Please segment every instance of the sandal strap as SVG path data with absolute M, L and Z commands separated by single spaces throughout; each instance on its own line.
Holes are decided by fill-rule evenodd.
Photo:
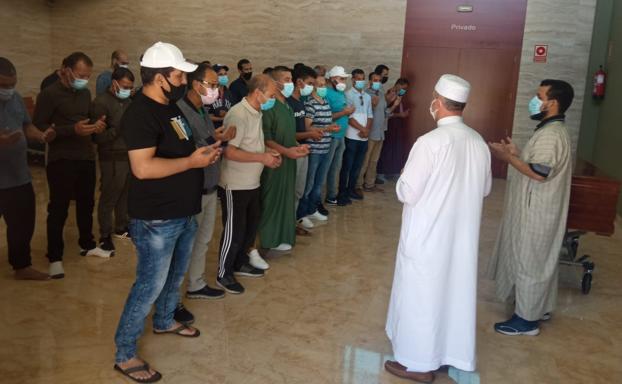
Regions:
M 150 368 L 148 363 L 145 363 L 145 364 L 138 366 L 125 369 L 123 369 L 120 367 L 119 367 L 124 374 L 128 375 L 134 373 L 146 371 L 148 374 Z

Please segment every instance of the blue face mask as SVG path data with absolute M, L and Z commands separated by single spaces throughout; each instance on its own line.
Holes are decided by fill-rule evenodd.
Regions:
M 116 97 L 117 97 L 120 99 L 127 99 L 131 94 L 131 89 L 119 89 L 116 93 Z
M 371 89 L 372 88 L 375 92 L 376 91 L 380 90 L 382 85 L 381 82 L 374 82 L 373 81 Z
M 530 116 L 533 116 L 541 114 L 541 109 L 543 102 L 536 96 L 534 96 L 530 101 L 528 105 L 528 108 Z
M 218 81 L 219 85 L 224 86 L 228 85 L 229 79 L 227 75 L 221 75 L 219 76 L 218 77 Z
M 310 95 L 313 91 L 314 87 L 311 85 L 306 84 L 304 88 L 302 88 L 300 92 L 301 92 L 301 96 L 305 96 L 305 97 Z
M 325 98 L 327 94 L 327 88 L 325 87 L 318 87 L 317 89 L 316 87 L 316 92 L 319 97 Z
M 81 90 L 86 88 L 88 84 L 88 80 L 84 79 L 74 79 L 72 82 L 71 86 L 76 90 Z
M 398 93 L 399 96 L 402 96 L 406 94 L 406 90 L 404 89 L 400 89 Z
M 365 80 L 356 80 L 355 83 L 355 88 L 359 90 L 363 90 L 365 88 L 366 82 Z
M 288 83 L 283 84 L 283 88 L 281 91 L 283 95 L 283 96 L 287 98 L 291 96 L 294 90 L 294 84 L 290 82 Z
M 270 98 L 265 102 L 260 105 L 262 111 L 266 111 L 269 110 L 274 107 L 276 100 L 275 98 Z
M 6 88 L 0 88 L 0 101 L 6 101 L 10 100 L 13 96 L 15 92 L 15 89 L 13 88 L 4 89 Z

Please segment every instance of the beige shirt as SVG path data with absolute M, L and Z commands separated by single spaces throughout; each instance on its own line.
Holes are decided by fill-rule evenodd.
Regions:
M 256 153 L 261 153 L 265 152 L 264 136 L 262 126 L 262 113 L 253 108 L 244 97 L 242 101 L 231 108 L 225 117 L 223 124 L 224 128 L 232 125 L 236 127 L 236 136 L 230 141 L 228 145 L 232 145 L 247 152 Z M 264 166 L 262 163 L 252 162 L 239 162 L 223 158 L 221 166 L 221 172 L 219 185 L 224 188 L 231 190 L 250 190 L 259 188 L 260 184 L 260 179 Z

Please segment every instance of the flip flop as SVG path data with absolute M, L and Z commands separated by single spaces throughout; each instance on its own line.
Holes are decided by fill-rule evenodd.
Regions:
M 158 331 L 154 329 L 153 333 L 157 335 L 166 334 L 173 334 L 178 335 L 184 337 L 194 338 L 199 337 L 200 333 L 199 329 L 189 327 L 189 326 L 181 324 L 180 326 L 174 329 L 165 331 Z M 188 329 L 193 329 L 196 331 L 192 334 L 183 334 L 182 332 L 185 330 L 190 330 Z
M 145 362 L 145 364 L 138 366 L 125 369 L 125 370 L 116 364 L 115 364 L 113 368 L 118 371 L 125 376 L 131 379 L 136 382 L 141 383 L 153 383 L 158 381 L 163 377 L 159 372 L 155 371 L 155 373 L 149 377 L 144 379 L 138 378 L 131 376 L 132 373 L 145 372 L 149 373 L 149 364 Z
M 303 228 L 299 226 L 297 226 L 296 229 L 296 235 L 300 236 L 304 236 L 307 237 L 312 236 L 311 232 L 310 231 Z

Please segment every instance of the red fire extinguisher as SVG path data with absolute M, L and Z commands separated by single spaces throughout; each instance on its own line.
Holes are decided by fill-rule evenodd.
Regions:
M 605 95 L 606 81 L 606 73 L 603 69 L 602 64 L 595 73 L 593 79 L 593 99 L 603 99 Z

